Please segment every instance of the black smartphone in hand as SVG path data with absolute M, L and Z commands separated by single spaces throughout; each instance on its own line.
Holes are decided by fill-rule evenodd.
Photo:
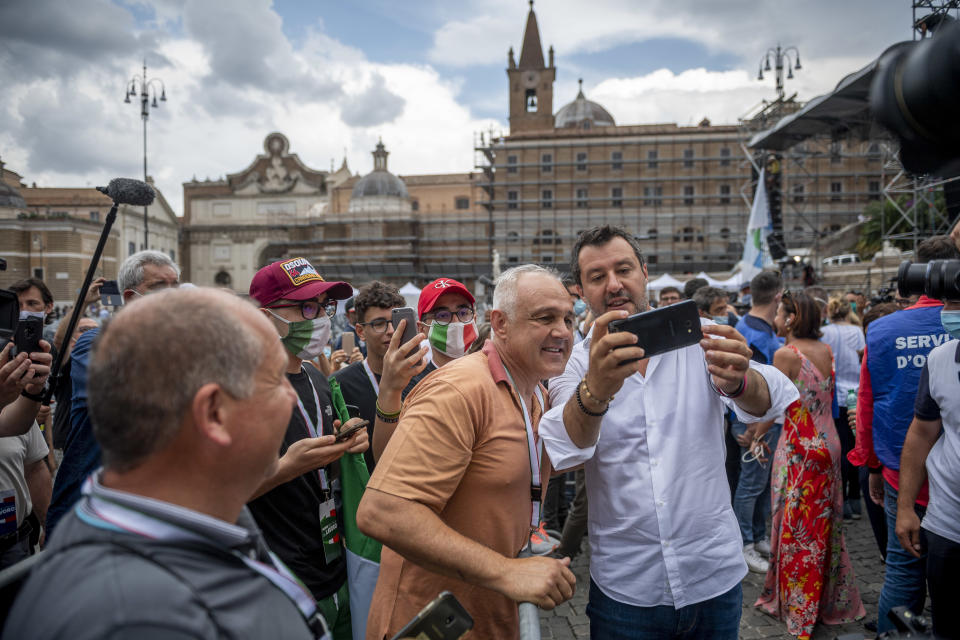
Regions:
M 391 321 L 395 331 L 401 319 L 405 319 L 407 322 L 402 336 L 400 342 L 401 346 L 407 343 L 415 337 L 417 333 L 417 320 L 413 308 L 409 307 L 401 307 L 392 310 Z
M 698 344 L 703 337 L 698 308 L 693 299 L 675 304 L 635 314 L 623 319 L 611 321 L 609 325 L 609 332 L 629 331 L 638 337 L 637 344 L 627 346 L 638 346 L 644 349 L 645 358 L 693 345 Z M 635 360 L 637 359 L 622 361 L 621 364 Z
M 358 431 L 365 428 L 369 425 L 369 421 L 363 419 L 361 422 L 350 427 L 346 428 L 341 428 L 341 430 L 337 432 L 335 439 L 335 443 L 341 443 L 351 438 Z

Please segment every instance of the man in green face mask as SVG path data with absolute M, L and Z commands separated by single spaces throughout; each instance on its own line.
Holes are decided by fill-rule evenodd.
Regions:
M 315 366 L 302 361 L 316 358 L 327 344 L 330 336 L 330 317 L 336 310 L 336 301 L 348 298 L 353 289 L 345 282 L 326 282 L 305 258 L 296 258 L 273 263 L 259 270 L 251 282 L 250 296 L 275 327 L 288 356 L 287 377 L 297 394 L 297 406 L 293 412 L 282 445 L 276 473 L 265 479 L 248 505 L 264 535 L 269 546 L 311 591 L 336 640 L 352 638 L 345 557 L 337 522 L 336 509 L 332 490 L 338 479 L 337 461 L 347 452 L 362 453 L 369 447 L 367 431 L 362 429 L 342 443 L 335 443 L 335 432 L 341 427 L 334 417 L 330 387 L 325 377 Z M 342 426 L 348 428 L 360 419 L 353 419 Z

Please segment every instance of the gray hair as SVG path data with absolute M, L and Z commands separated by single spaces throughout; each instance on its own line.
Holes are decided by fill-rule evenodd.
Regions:
M 93 431 L 101 447 L 105 466 L 121 472 L 133 469 L 151 455 L 165 447 L 174 438 L 198 391 L 205 384 L 216 383 L 234 398 L 247 398 L 254 392 L 256 372 L 264 357 L 263 340 L 244 318 L 246 303 L 232 295 L 211 289 L 194 288 L 185 290 L 169 289 L 147 296 L 108 322 L 97 339 L 88 374 L 88 399 Z
M 729 299 L 729 294 L 724 290 L 717 287 L 709 286 L 704 286 L 695 291 L 692 298 L 701 312 L 709 312 L 710 308 L 714 301 L 720 298 Z
M 559 273 L 553 269 L 534 264 L 525 264 L 507 269 L 497 278 L 493 295 L 493 309 L 502 311 L 507 317 L 512 317 L 516 309 L 518 300 L 518 284 L 521 277 L 528 274 L 532 275 L 536 274 L 549 276 L 562 285 Z
M 170 267 L 176 272 L 178 279 L 180 275 L 180 267 L 167 255 L 157 250 L 144 250 L 131 255 L 121 264 L 117 278 L 118 286 L 121 292 L 134 288 L 143 282 L 144 265 L 148 264 L 160 267 Z

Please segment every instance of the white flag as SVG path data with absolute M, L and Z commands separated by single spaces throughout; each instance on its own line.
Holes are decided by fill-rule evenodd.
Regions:
M 774 266 L 766 238 L 773 230 L 770 218 L 769 205 L 765 184 L 765 168 L 761 168 L 756 192 L 749 219 L 742 257 L 740 264 L 740 270 L 744 280 L 748 280 L 765 268 Z

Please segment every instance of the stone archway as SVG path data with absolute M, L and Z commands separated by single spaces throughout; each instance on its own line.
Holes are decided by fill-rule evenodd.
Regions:
M 228 288 L 232 288 L 232 277 L 229 273 L 224 270 L 220 270 L 216 275 L 214 279 L 215 285 L 218 287 Z

